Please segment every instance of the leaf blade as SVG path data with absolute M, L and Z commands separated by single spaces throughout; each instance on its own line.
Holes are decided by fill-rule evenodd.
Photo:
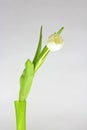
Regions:
M 20 87 L 19 100 L 23 101 L 24 99 L 25 101 L 30 91 L 33 79 L 34 75 L 34 66 L 32 62 L 28 59 L 25 64 L 25 68 L 20 78 Z
M 40 33 L 38 45 L 35 56 L 33 62 L 35 64 L 37 59 L 40 54 L 42 47 L 42 27 L 41 25 L 40 32 Z
M 58 31 L 57 33 L 59 36 L 64 29 L 64 27 L 61 27 Z

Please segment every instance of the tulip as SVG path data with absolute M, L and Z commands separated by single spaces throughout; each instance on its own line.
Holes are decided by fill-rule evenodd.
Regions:
M 63 26 L 58 32 L 57 32 L 53 34 L 48 37 L 47 43 L 43 49 L 42 48 L 42 27 L 41 25 L 40 34 L 38 45 L 33 61 L 32 62 L 29 58 L 25 63 L 25 67 L 21 76 L 20 77 L 20 87 L 19 96 L 19 100 L 17 100 L 14 102 L 15 106 L 16 118 L 16 130 L 26 130 L 26 100 L 28 96 L 31 89 L 32 84 L 33 80 L 34 77 L 36 72 L 40 67 L 46 59 L 48 54 L 50 53 L 48 52 L 60 50 L 63 47 L 64 43 L 64 42 L 60 34 L 61 34 L 61 33 L 64 28 Z
M 62 35 L 60 35 L 64 28 L 63 26 L 59 31 L 53 34 L 48 37 L 47 44 L 43 49 L 39 55 L 36 61 L 34 61 L 35 65 L 34 63 L 35 67 L 35 72 L 36 72 L 45 60 L 49 52 L 54 51 L 60 50 L 63 46 L 64 45 L 64 41 L 61 36 Z M 40 44 L 39 46 L 41 46 Z M 37 51 L 38 53 L 38 50 Z
M 64 43 L 64 42 L 61 36 L 59 35 L 57 34 L 59 33 L 56 33 L 52 34 L 52 35 L 48 37 L 47 46 L 50 51 L 55 51 L 59 50 L 63 47 Z

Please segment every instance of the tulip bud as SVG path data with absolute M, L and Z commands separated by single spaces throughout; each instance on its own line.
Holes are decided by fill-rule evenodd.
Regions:
M 59 29 L 57 33 L 55 33 L 48 37 L 47 44 L 47 48 L 51 51 L 55 51 L 59 50 L 63 47 L 64 43 L 64 42 L 61 36 L 60 35 L 64 28 L 65 27 L 63 27 Z
M 56 33 L 52 34 L 52 35 L 48 37 L 47 46 L 50 51 L 55 51 L 60 50 L 63 46 L 64 42 L 61 36 Z

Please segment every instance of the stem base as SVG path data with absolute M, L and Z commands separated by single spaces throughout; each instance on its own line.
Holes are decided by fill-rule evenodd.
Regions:
M 26 130 L 26 101 L 14 101 L 15 106 L 16 120 L 16 130 Z

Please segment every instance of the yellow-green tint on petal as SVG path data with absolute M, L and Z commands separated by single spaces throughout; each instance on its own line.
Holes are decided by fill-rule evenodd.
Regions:
M 61 36 L 56 33 L 53 34 L 49 37 L 47 42 L 49 43 L 50 41 L 51 43 L 54 42 L 56 44 L 62 44 L 64 42 Z

